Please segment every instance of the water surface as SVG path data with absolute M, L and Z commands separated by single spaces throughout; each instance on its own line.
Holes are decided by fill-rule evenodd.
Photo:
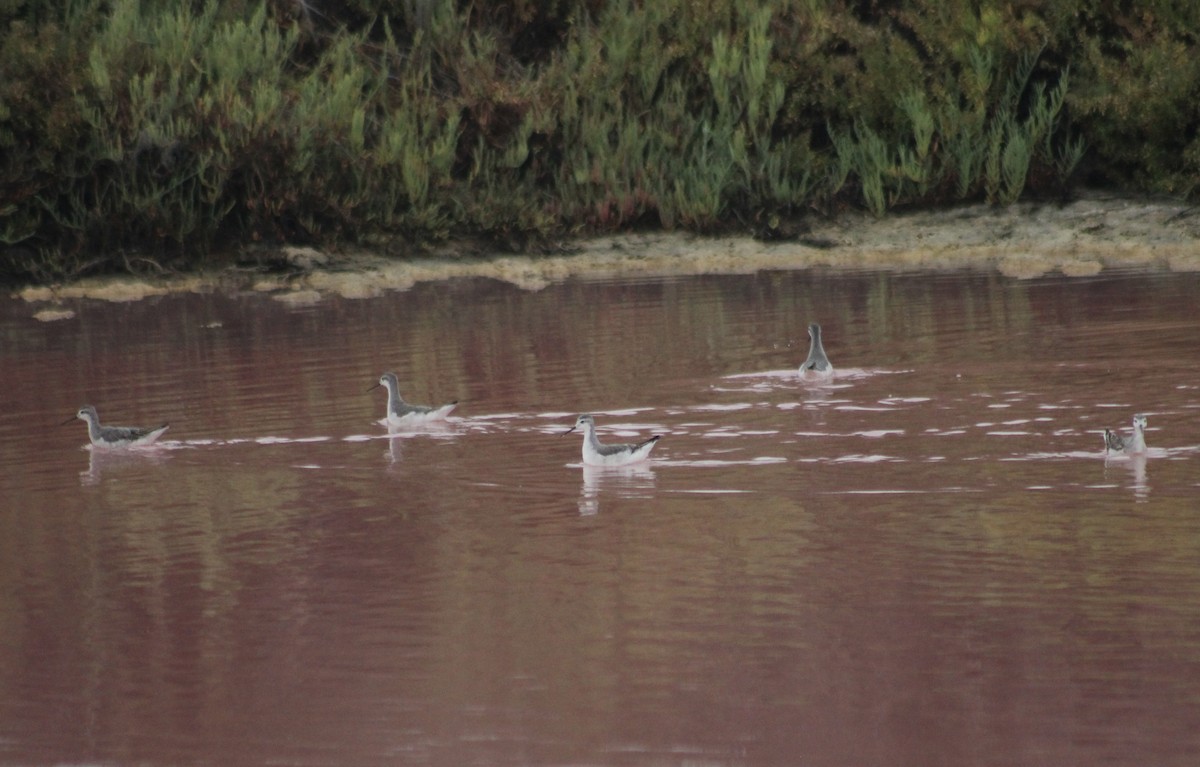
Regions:
M 127 304 L 69 301 L 74 318 L 42 324 L 25 303 L 0 301 L 0 457 L 0 764 L 836 765 L 1193 764 L 1200 753 L 1200 336 L 1194 314 L 1200 276 L 1133 273 L 1020 281 L 982 274 L 803 273 L 559 283 L 533 293 L 487 279 L 434 283 L 378 297 L 296 306 L 258 296 L 165 296 Z M 594 412 L 603 440 L 664 435 L 648 463 L 615 471 L 582 467 L 579 435 L 561 436 L 580 411 Z M 395 370 L 409 400 L 461 403 L 443 428 L 391 434 L 381 424 L 384 395 L 369 388 L 384 370 Z M 158 450 L 89 451 L 83 423 L 58 424 L 86 402 L 108 423 L 173 425 Z M 1149 416 L 1148 457 L 1105 459 L 1100 431 L 1128 425 L 1135 412 Z M 809 321 L 820 321 L 838 377 L 822 385 L 798 379 Z

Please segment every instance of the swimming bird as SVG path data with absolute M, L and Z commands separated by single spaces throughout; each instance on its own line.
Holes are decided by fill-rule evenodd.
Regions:
M 584 436 L 582 451 L 582 457 L 584 464 L 595 466 L 607 466 L 612 467 L 628 465 L 646 459 L 661 436 L 657 435 L 639 443 L 605 444 L 601 443 L 596 435 L 594 417 L 589 414 L 581 414 L 570 429 L 562 433 L 565 435 L 582 428 Z
M 807 329 L 811 340 L 809 354 L 805 361 L 800 367 L 800 375 L 807 377 L 827 378 L 832 376 L 833 368 L 823 348 L 821 337 L 821 329 L 819 324 L 811 323 Z
M 123 427 L 117 426 L 105 426 L 100 423 L 96 409 L 92 406 L 86 404 L 72 417 L 63 422 L 64 426 L 77 418 L 87 422 L 89 438 L 92 445 L 101 448 L 145 447 L 154 443 L 170 426 L 166 423 L 154 428 Z
M 1147 449 L 1144 436 L 1144 432 L 1147 425 L 1146 415 L 1138 414 L 1132 418 L 1133 432 L 1129 437 L 1123 437 L 1118 433 L 1108 429 L 1104 429 L 1104 437 L 1106 453 L 1131 454 L 1138 454 L 1145 453 Z
M 398 378 L 394 373 L 389 372 L 381 375 L 377 383 L 366 391 L 371 391 L 380 386 L 386 386 L 388 394 L 386 420 L 390 426 L 412 426 L 444 420 L 457 405 L 457 401 L 434 408 L 407 403 L 399 393 Z

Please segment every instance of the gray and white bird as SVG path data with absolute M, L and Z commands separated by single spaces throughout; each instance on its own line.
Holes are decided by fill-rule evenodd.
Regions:
M 563 433 L 563 436 L 582 428 L 584 436 L 582 451 L 583 463 L 588 465 L 613 467 L 629 465 L 646 459 L 661 436 L 657 435 L 639 443 L 604 444 L 597 438 L 594 417 L 589 414 L 580 414 L 572 428 Z
M 381 375 L 377 383 L 366 391 L 371 391 L 381 386 L 385 386 L 387 390 L 386 420 L 389 426 L 400 427 L 409 427 L 444 420 L 457 405 L 457 401 L 437 407 L 429 407 L 411 404 L 405 401 L 400 394 L 397 375 L 389 372 Z
M 828 378 L 833 375 L 833 368 L 823 348 L 820 325 L 812 322 L 807 329 L 811 340 L 809 354 L 799 370 L 800 374 L 805 377 Z
M 1114 430 L 1104 429 L 1104 437 L 1106 453 L 1113 454 L 1141 454 L 1146 452 L 1147 448 L 1144 434 L 1147 423 L 1146 415 L 1138 414 L 1133 416 L 1132 422 L 1133 428 L 1132 434 L 1128 436 L 1122 436 Z
M 146 447 L 152 445 L 170 426 L 165 423 L 155 428 L 126 427 L 122 426 L 105 426 L 100 423 L 96 409 L 90 405 L 85 405 L 79 409 L 75 415 L 63 422 L 64 426 L 77 418 L 87 422 L 90 443 L 95 447 L 104 448 Z

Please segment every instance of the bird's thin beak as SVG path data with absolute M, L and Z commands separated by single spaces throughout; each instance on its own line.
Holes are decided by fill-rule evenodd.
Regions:
M 572 426 L 571 428 L 566 431 L 561 433 L 560 436 L 565 436 L 568 434 L 572 433 L 577 428 L 576 426 Z
M 60 426 L 62 425 L 66 425 L 72 422 L 77 419 L 77 416 L 71 416 L 60 424 Z
M 376 382 L 373 386 L 369 387 L 366 391 L 369 392 L 375 389 L 380 387 L 382 385 L 378 382 Z

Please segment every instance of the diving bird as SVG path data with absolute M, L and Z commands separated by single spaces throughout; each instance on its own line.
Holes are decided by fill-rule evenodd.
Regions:
M 808 328 L 808 333 L 811 339 L 808 357 L 800 367 L 800 375 L 807 377 L 827 378 L 832 376 L 833 368 L 823 348 L 820 325 L 816 323 L 811 323 Z
M 601 443 L 596 434 L 594 418 L 589 414 L 581 414 L 570 429 L 563 433 L 563 436 L 582 428 L 584 436 L 582 451 L 583 462 L 588 465 L 613 467 L 631 464 L 646 459 L 661 436 L 657 435 L 638 443 L 606 444 Z
M 1138 454 L 1145 453 L 1147 449 L 1144 436 L 1144 432 L 1147 425 L 1147 419 L 1145 415 L 1137 414 L 1132 419 L 1133 430 L 1130 436 L 1124 437 L 1115 431 L 1107 429 L 1104 430 L 1104 437 L 1106 453 L 1127 454 Z
M 90 405 L 85 405 L 72 417 L 63 422 L 64 426 L 77 418 L 87 422 L 89 438 L 92 445 L 101 448 L 145 447 L 153 444 L 170 426 L 166 423 L 154 428 L 147 428 L 112 426 L 105 426 L 100 423 L 96 409 Z
M 407 403 L 399 393 L 398 378 L 394 373 L 389 372 L 381 375 L 377 383 L 366 391 L 371 391 L 381 386 L 385 386 L 388 393 L 386 419 L 390 426 L 412 426 L 444 420 L 457 405 L 457 401 L 434 408 Z

